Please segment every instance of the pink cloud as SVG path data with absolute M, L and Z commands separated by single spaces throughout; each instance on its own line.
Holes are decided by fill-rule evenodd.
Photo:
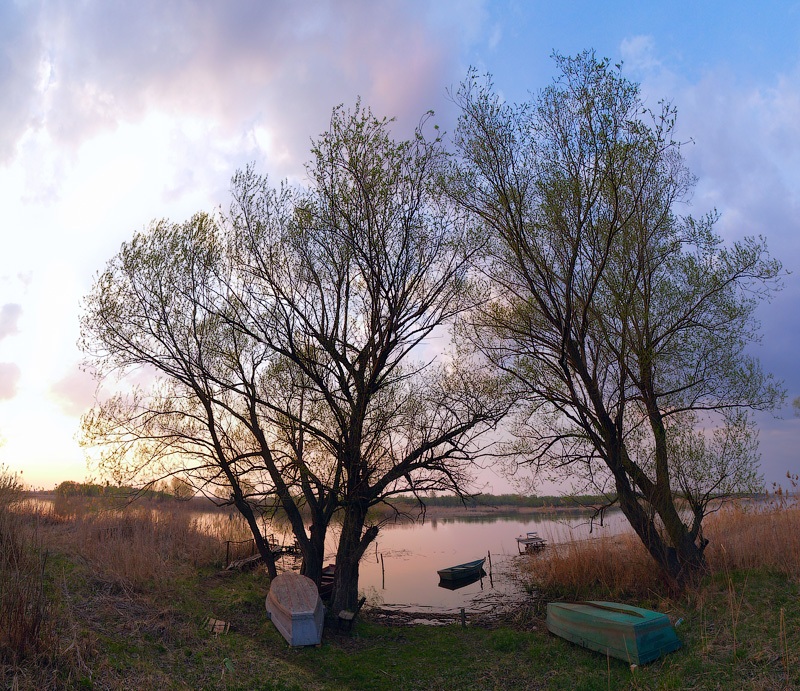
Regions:
M 17 386 L 21 373 L 19 367 L 13 363 L 0 363 L 0 400 L 9 400 L 15 397 L 17 392 Z
M 83 4 L 80 9 L 44 1 L 40 20 L 50 73 L 49 84 L 40 106 L 46 111 L 44 125 L 57 140 L 75 145 L 100 130 L 113 129 L 120 120 L 137 121 L 153 108 L 213 120 L 229 133 L 240 133 L 260 124 L 281 133 L 281 146 L 296 160 L 306 160 L 309 139 L 325 129 L 331 108 L 339 103 L 352 104 L 360 94 L 378 115 L 413 115 L 413 125 L 422 113 L 445 102 L 444 88 L 462 68 L 455 61 L 464 30 L 455 13 L 431 12 L 427 4 L 395 1 L 364 3 L 350 0 L 334 3 L 265 3 L 255 0 L 238 3 L 174 3 L 151 0 L 135 3 L 113 1 Z
M 50 387 L 50 392 L 52 397 L 66 414 L 70 416 L 79 417 L 87 411 L 95 402 L 96 382 L 92 374 L 76 368 Z

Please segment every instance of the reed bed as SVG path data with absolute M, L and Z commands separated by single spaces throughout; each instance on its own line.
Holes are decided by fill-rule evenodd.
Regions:
M 25 659 L 48 647 L 52 634 L 49 606 L 44 590 L 44 575 L 48 554 L 42 549 L 37 525 L 25 520 L 25 516 L 17 510 L 21 500 L 21 486 L 16 476 L 8 473 L 4 468 L 0 468 L 0 664 L 15 666 Z
M 638 537 L 630 533 L 587 540 L 578 540 L 555 545 L 528 560 L 522 566 L 523 575 L 530 585 L 544 594 L 566 598 L 604 597 L 613 598 L 663 596 L 668 592 L 668 586 Z M 703 533 L 710 540 L 706 552 L 708 570 L 711 575 L 724 574 L 737 569 L 764 569 L 787 576 L 795 580 L 800 579 L 800 508 L 779 503 L 757 506 L 750 504 L 733 505 L 707 517 Z
M 587 597 L 617 599 L 633 596 L 642 596 L 662 589 L 662 581 L 657 569 L 653 569 L 653 561 L 638 538 L 632 533 L 586 540 L 577 540 L 550 546 L 539 554 L 530 558 L 523 566 L 524 579 L 535 589 L 546 595 L 569 599 L 583 599 Z
M 729 509 L 716 513 L 708 519 L 705 533 L 710 542 L 706 552 L 709 568 L 712 573 L 725 573 L 734 569 L 765 568 L 796 580 L 800 579 L 800 507 L 777 505 L 758 508 L 736 505 Z
M 225 557 L 225 543 L 251 537 L 245 521 L 229 511 L 219 510 L 205 502 L 139 500 L 129 504 L 124 497 L 65 497 L 33 498 L 24 494 L 21 485 L 0 466 L 0 688 L 68 689 L 92 682 L 93 652 L 98 646 L 97 636 L 86 631 L 85 622 L 99 618 L 101 612 L 114 612 L 117 629 L 136 632 L 152 629 L 159 636 L 170 627 L 164 623 L 164 605 L 193 583 L 202 568 L 221 568 Z M 64 564 L 80 564 L 79 574 L 64 574 Z
M 91 566 L 96 578 L 128 592 L 152 589 L 163 590 L 177 579 L 187 575 L 198 567 L 220 565 L 225 548 L 219 536 L 207 530 L 201 519 L 194 512 L 181 508 L 155 509 L 144 506 L 131 506 L 124 510 L 108 510 L 84 516 L 74 522 L 77 548 L 80 554 Z

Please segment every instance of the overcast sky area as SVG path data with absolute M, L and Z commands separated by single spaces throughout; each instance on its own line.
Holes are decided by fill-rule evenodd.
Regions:
M 89 0 L 79 3 L 50 0 L 0 0 L 0 188 L 2 247 L 0 254 L 0 436 L 0 463 L 22 474 L 28 486 L 49 488 L 63 480 L 95 479 L 76 440 L 81 415 L 92 405 L 95 383 L 78 368 L 83 357 L 77 346 L 80 305 L 96 274 L 132 234 L 159 218 L 183 221 L 195 212 L 227 205 L 230 176 L 250 162 L 273 179 L 302 183 L 311 140 L 327 128 L 332 106 L 360 99 L 377 114 L 397 117 L 397 134 L 408 134 L 428 109 L 445 132 L 454 131 L 456 115 L 447 95 L 473 67 L 492 74 L 502 97 L 516 102 L 546 86 L 555 75 L 552 51 L 572 55 L 589 48 L 623 66 L 624 75 L 641 84 L 648 104 L 667 98 L 678 109 L 678 128 L 689 167 L 699 180 L 689 212 L 699 216 L 715 207 L 722 215 L 717 229 L 726 240 L 764 234 L 771 252 L 790 272 L 783 291 L 760 311 L 763 341 L 752 350 L 785 385 L 790 396 L 779 417 L 760 415 L 762 470 L 768 486 L 800 468 L 800 423 L 788 404 L 800 391 L 797 339 L 800 325 L 800 3 L 732 1 L 655 3 L 434 0 L 310 2 L 178 0 Z M 486 491 L 509 491 L 507 483 L 486 474 Z

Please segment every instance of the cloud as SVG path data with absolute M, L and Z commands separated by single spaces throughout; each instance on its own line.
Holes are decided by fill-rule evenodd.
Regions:
M 20 369 L 15 363 L 0 363 L 0 400 L 9 400 L 15 397 L 17 393 L 17 385 L 20 378 Z
M 0 108 L 0 166 L 16 153 L 24 203 L 42 208 L 58 205 L 76 168 L 87 156 L 87 144 L 116 136 L 130 138 L 130 130 L 138 128 L 165 142 L 160 155 L 140 149 L 142 165 L 159 165 L 163 174 L 164 202 L 172 204 L 203 191 L 225 193 L 232 172 L 251 161 L 273 177 L 303 181 L 303 163 L 309 159 L 310 140 L 327 129 L 332 106 L 353 104 L 358 96 L 380 116 L 397 116 L 396 136 L 408 137 L 424 112 L 435 109 L 440 123 L 453 109 L 444 91 L 465 70 L 459 59 L 463 45 L 484 39 L 477 28 L 486 17 L 483 0 L 460 1 L 392 0 L 370 4 L 355 0 L 273 3 L 251 0 L 232 3 L 162 1 L 87 0 L 78 7 L 55 0 L 43 0 L 0 10 L 0 35 L 7 45 L 18 46 L 5 80 L 0 57 L 0 84 L 7 96 Z
M 791 274 L 785 277 L 784 289 L 769 302 L 762 303 L 757 310 L 763 341 L 748 348 L 748 352 L 758 358 L 766 371 L 783 381 L 791 397 L 800 391 L 800 369 L 796 368 L 797 335 L 800 331 L 800 312 L 795 308 L 800 296 L 800 120 L 796 117 L 800 107 L 800 64 L 793 65 L 756 84 L 745 76 L 725 68 L 706 69 L 694 80 L 678 77 L 658 55 L 657 47 L 649 40 L 628 46 L 631 55 L 638 56 L 636 78 L 641 80 L 645 96 L 651 104 L 664 97 L 672 102 L 678 110 L 677 139 L 688 143 L 683 149 L 689 169 L 699 178 L 690 206 L 678 211 L 698 216 L 715 209 L 721 214 L 716 231 L 729 243 L 747 236 L 765 236 L 771 256 L 778 258 Z M 769 481 L 794 462 L 792 439 L 796 439 L 797 421 L 776 421 L 767 413 L 757 416 L 761 434 L 762 466 Z
M 4 304 L 0 310 L 0 341 L 8 336 L 19 332 L 18 325 L 18 321 L 22 313 L 22 307 L 18 304 L 12 303 Z
M 13 157 L 19 137 L 35 122 L 40 81 L 40 60 L 41 50 L 34 3 L 2 2 L 0 6 L 0 43 L 3 47 L 0 57 L 0 92 L 4 95 L 0 101 L 0 165 Z
M 153 108 L 175 115 L 212 120 L 229 133 L 238 135 L 259 124 L 281 134 L 280 141 L 274 141 L 272 155 L 306 159 L 309 138 L 325 129 L 331 108 L 341 102 L 351 103 L 359 95 L 379 113 L 417 120 L 424 111 L 444 101 L 444 87 L 449 81 L 462 31 L 456 13 L 430 12 L 426 2 L 358 2 L 266 3 L 256 0 L 233 3 L 182 3 L 151 0 L 132 4 L 123 0 L 81 3 L 80 8 L 47 0 L 40 5 L 41 16 L 27 20 L 42 27 L 40 51 L 26 57 L 26 82 L 38 71 L 46 85 L 39 92 L 39 108 L 45 113 L 44 124 L 54 142 L 76 146 L 98 132 L 115 128 L 121 121 L 139 121 Z
M 95 402 L 96 381 L 91 374 L 75 367 L 68 374 L 51 386 L 50 391 L 51 396 L 56 402 L 65 414 L 75 417 L 81 417 Z
M 630 68 L 636 71 L 650 71 L 661 67 L 661 63 L 656 54 L 656 49 L 655 42 L 652 36 L 640 35 L 622 41 L 620 47 L 620 53 L 626 67 Z

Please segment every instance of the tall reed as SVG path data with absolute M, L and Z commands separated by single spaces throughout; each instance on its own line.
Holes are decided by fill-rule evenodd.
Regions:
M 546 597 L 550 596 L 569 599 L 583 599 L 589 597 L 617 598 L 644 595 L 661 589 L 661 578 L 658 570 L 653 568 L 653 561 L 638 538 L 631 533 L 588 540 L 577 540 L 549 546 L 544 551 L 528 560 L 523 569 L 525 579 Z
M 795 579 L 800 579 L 800 508 L 795 505 L 769 504 L 758 506 L 743 504 L 733 506 L 710 516 L 706 521 L 705 534 L 709 541 L 706 556 L 712 573 L 722 573 L 732 569 L 763 567 L 781 573 Z
M 529 559 L 522 565 L 523 577 L 544 594 L 568 598 L 640 596 L 666 593 L 666 584 L 654 562 L 638 538 L 632 532 L 620 535 L 558 544 Z M 762 568 L 783 574 L 795 580 L 800 579 L 800 507 L 782 502 L 770 504 L 735 504 L 707 517 L 704 527 L 704 536 L 710 540 L 706 552 L 708 570 L 712 574 L 726 574 L 735 569 Z
M 152 587 L 168 586 L 176 578 L 199 566 L 220 565 L 224 554 L 224 548 L 218 538 L 207 533 L 194 513 L 177 505 L 169 510 L 132 505 L 123 510 L 113 509 L 85 515 L 74 522 L 79 552 L 90 564 L 97 578 L 127 591 L 136 591 Z
M 47 555 L 42 549 L 35 523 L 31 525 L 24 514 L 19 511 L 22 489 L 18 476 L 12 474 L 4 467 L 0 467 L 0 663 L 15 666 L 27 657 L 47 646 L 46 640 L 52 635 L 49 616 L 49 604 L 44 591 L 44 577 Z

